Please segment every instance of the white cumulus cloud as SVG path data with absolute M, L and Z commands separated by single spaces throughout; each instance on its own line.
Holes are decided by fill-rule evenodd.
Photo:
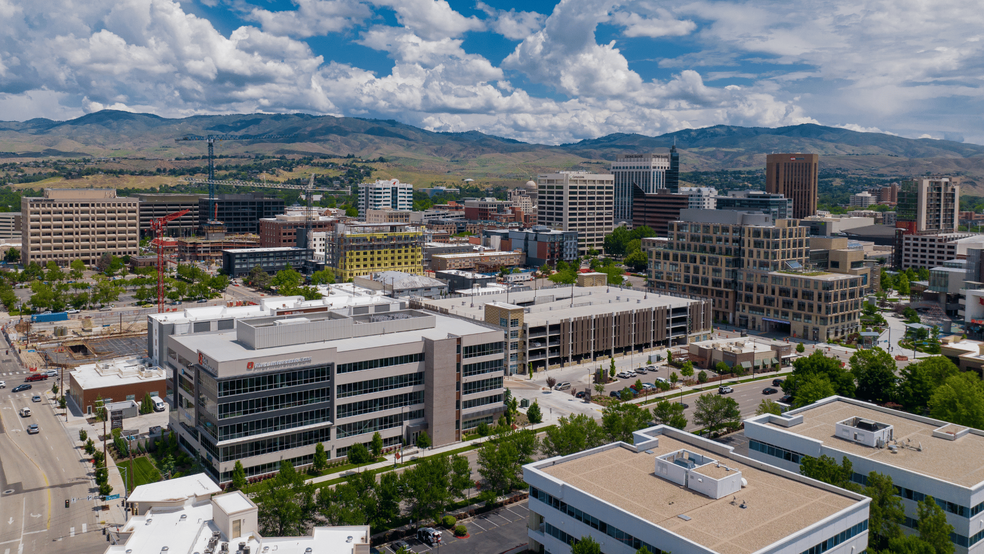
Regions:
M 372 12 L 367 5 L 356 0 L 294 0 L 297 10 L 271 11 L 253 7 L 246 15 L 246 19 L 259 23 L 264 31 L 279 35 L 303 38 L 344 31 L 361 23 L 372 16 Z

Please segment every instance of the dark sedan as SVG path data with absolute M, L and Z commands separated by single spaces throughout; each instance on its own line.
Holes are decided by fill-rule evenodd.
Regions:
M 14 393 L 32 389 L 32 385 L 28 384 L 22 384 L 15 387 L 10 391 Z
M 777 393 L 778 391 L 777 389 L 770 387 L 766 387 L 768 388 L 763 389 L 762 393 L 765 395 L 769 395 Z

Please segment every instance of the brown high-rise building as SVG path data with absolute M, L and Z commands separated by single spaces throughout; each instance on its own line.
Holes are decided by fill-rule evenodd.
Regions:
M 818 168 L 819 156 L 815 154 L 771 154 L 767 156 L 766 181 L 766 192 L 780 194 L 793 200 L 793 217 L 797 219 L 815 215 L 817 210 L 818 184 Z

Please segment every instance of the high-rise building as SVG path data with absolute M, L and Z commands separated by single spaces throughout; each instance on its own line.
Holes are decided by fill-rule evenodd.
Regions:
M 577 231 L 579 241 L 579 256 L 585 256 L 591 250 L 603 251 L 604 237 L 612 231 L 614 224 L 613 214 L 614 208 L 614 175 L 606 174 L 593 174 L 581 172 L 561 172 L 554 174 L 541 174 L 538 178 L 538 224 L 565 231 Z
M 756 211 L 768 214 L 775 220 L 793 218 L 793 201 L 780 194 L 771 194 L 756 190 L 754 191 L 729 191 L 727 196 L 717 196 L 716 201 L 716 209 L 723 209 L 749 211 Z
M 905 229 L 907 233 L 951 233 L 957 231 L 959 222 L 959 202 L 960 186 L 954 184 L 947 178 L 913 180 L 903 182 L 898 195 L 897 218 L 896 226 Z
M 166 236 L 177 237 L 186 237 L 194 235 L 199 230 L 199 200 L 206 196 L 198 194 L 166 194 L 148 193 L 136 195 L 140 203 L 140 232 L 142 238 L 153 237 L 154 233 L 150 223 L 154 220 L 187 209 L 189 213 L 169 222 L 164 231 Z
M 793 201 L 793 218 L 800 218 L 816 215 L 817 208 L 819 155 L 815 154 L 771 154 L 767 156 L 766 179 L 766 192 L 783 195 Z
M 259 234 L 259 221 L 263 218 L 274 218 L 278 215 L 284 213 L 285 203 L 282 198 L 274 197 L 267 197 L 261 192 L 252 192 L 254 193 L 219 194 L 212 205 L 213 213 L 209 214 L 210 203 L 208 197 L 200 198 L 198 205 L 200 226 L 204 227 L 206 223 L 214 218 L 222 222 L 227 232 L 231 234 Z M 202 228 L 200 234 L 206 234 Z
M 358 207 L 360 216 L 365 217 L 369 210 L 379 210 L 387 208 L 395 210 L 413 210 L 413 184 L 402 183 L 397 179 L 390 180 L 378 180 L 373 183 L 362 183 L 358 185 Z
M 398 271 L 418 275 L 423 274 L 422 258 L 423 232 L 418 228 L 400 224 L 348 224 L 337 224 L 334 230 L 326 236 L 325 263 L 335 268 L 337 278 L 343 281 L 383 271 Z
M 646 194 L 639 187 L 634 187 L 635 194 L 633 212 L 632 226 L 635 228 L 647 226 L 654 230 L 659 237 L 666 237 L 669 223 L 678 220 L 681 211 L 689 208 L 690 200 L 687 195 L 670 193 L 668 189 L 662 189 L 653 194 Z
M 679 190 L 679 155 L 675 143 L 671 148 L 669 156 L 670 156 L 670 164 L 666 174 L 666 188 L 672 193 L 677 193 Z
M 614 221 L 619 222 L 631 222 L 633 217 L 633 187 L 637 186 L 648 194 L 655 194 L 658 190 L 667 188 L 667 172 L 670 168 L 670 156 L 666 154 L 649 153 L 651 154 L 630 154 L 618 155 L 611 168 L 611 172 L 614 176 L 615 191 L 614 200 Z
M 50 260 L 64 266 L 77 259 L 87 264 L 95 264 L 104 253 L 119 257 L 139 255 L 139 203 L 137 198 L 118 198 L 115 189 L 45 189 L 43 197 L 22 197 L 21 206 L 23 235 L 22 240 L 22 261 L 25 265 L 34 262 L 44 265 Z
M 851 195 L 850 200 L 850 207 L 866 208 L 873 204 L 877 203 L 877 198 L 867 191 L 863 191 L 863 192 Z

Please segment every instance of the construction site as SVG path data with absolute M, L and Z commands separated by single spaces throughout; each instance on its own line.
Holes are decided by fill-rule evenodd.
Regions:
M 152 309 L 136 309 L 124 312 L 73 319 L 50 323 L 33 323 L 26 319 L 8 325 L 7 332 L 24 366 L 35 368 L 72 368 L 81 365 L 119 357 L 146 355 L 146 342 L 147 314 L 157 312 Z

